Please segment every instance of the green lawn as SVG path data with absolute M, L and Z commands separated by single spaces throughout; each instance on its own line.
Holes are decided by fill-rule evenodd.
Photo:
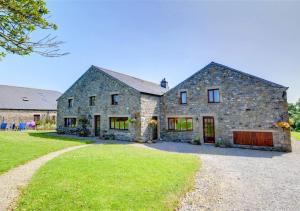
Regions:
M 50 152 L 54 151 L 71 146 L 82 144 L 84 144 L 75 139 L 66 138 L 50 137 L 44 132 L 37 132 L 33 131 L 29 132 L 23 132 L 9 131 L 11 132 L 4 131 L 0 131 L 0 174 L 7 171 L 12 168 L 25 163 L 31 160 L 39 157 Z
M 66 153 L 50 161 L 45 165 L 35 174 L 28 187 L 24 190 L 20 199 L 17 204 L 17 210 L 129 210 L 173 210 L 177 207 L 179 198 L 187 191 L 191 188 L 194 182 L 193 178 L 200 165 L 199 159 L 195 156 L 171 153 L 140 148 L 127 145 L 110 145 L 100 145 L 84 148 Z
M 300 141 L 300 132 L 291 132 L 292 136 L 293 137 L 297 140 Z

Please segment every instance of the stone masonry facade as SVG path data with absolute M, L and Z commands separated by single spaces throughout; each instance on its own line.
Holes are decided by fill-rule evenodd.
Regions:
M 273 137 L 273 146 L 266 148 L 284 151 L 291 151 L 290 130 L 278 128 L 275 123 L 279 121 L 288 121 L 287 103 L 286 92 L 287 88 L 279 85 L 216 63 L 211 63 L 175 87 L 160 95 L 142 92 L 106 73 L 93 66 L 66 91 L 58 100 L 57 126 L 61 129 L 66 129 L 65 118 L 76 118 L 76 124 L 79 125 L 79 119 L 84 118 L 88 119 L 88 128 L 95 136 L 95 123 L 94 119 L 96 115 L 100 115 L 100 137 L 106 134 L 114 134 L 115 138 L 121 140 L 146 142 L 151 140 L 153 136 L 153 131 L 147 122 L 153 118 L 157 119 L 157 138 L 166 141 L 176 141 L 187 142 L 199 137 L 201 143 L 204 143 L 203 117 L 210 117 L 214 119 L 214 141 L 221 141 L 228 145 L 235 147 L 248 147 L 234 144 L 233 132 L 238 131 L 269 132 Z M 169 118 L 192 118 L 192 129 L 188 131 L 178 131 L 170 130 L 168 124 Z M 110 129 L 110 117 L 127 117 L 129 122 L 128 130 Z M 208 103 L 208 90 L 219 90 L 219 103 Z M 180 92 L 187 92 L 187 104 L 179 104 Z M 115 94 L 119 95 L 119 101 L 117 105 L 112 105 L 111 96 Z M 95 105 L 89 106 L 89 100 L 90 96 L 95 96 Z M 68 99 L 73 99 L 73 105 L 69 109 L 68 104 Z M 254 146 L 247 146 L 251 148 L 257 148 Z
M 0 121 L 3 122 L 19 124 L 21 122 L 29 122 L 34 120 L 34 116 L 39 114 L 40 120 L 42 120 L 47 118 L 53 120 L 55 123 L 56 119 L 56 110 L 33 110 L 9 109 L 0 109 Z
M 197 136 L 201 138 L 203 144 L 203 117 L 208 116 L 214 118 L 215 130 L 215 139 L 224 141 L 229 145 L 234 146 L 233 135 L 233 131 L 245 131 L 272 132 L 273 136 L 274 149 L 289 151 L 291 150 L 290 134 L 289 130 L 276 127 L 274 123 L 279 120 L 288 122 L 288 112 L 286 94 L 286 87 L 279 87 L 252 76 L 236 71 L 221 65 L 211 64 L 202 70 L 178 85 L 163 96 L 163 100 L 161 116 L 161 133 L 164 140 L 188 141 Z M 174 132 L 168 131 L 167 124 L 167 119 L 174 116 L 193 117 L 193 131 L 181 132 Z M 220 103 L 208 103 L 207 89 L 220 89 Z M 180 105 L 178 102 L 179 94 L 182 90 L 187 92 L 188 97 L 188 101 L 186 105 Z

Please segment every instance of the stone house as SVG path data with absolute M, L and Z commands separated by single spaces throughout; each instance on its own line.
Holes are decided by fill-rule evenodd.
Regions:
M 106 134 L 113 134 L 116 139 L 143 142 L 153 139 L 160 139 L 166 141 L 178 141 L 185 142 L 196 140 L 202 143 L 213 143 L 217 142 L 236 147 L 259 148 L 265 148 L 286 151 L 291 151 L 290 130 L 277 127 L 276 123 L 282 121 L 288 121 L 287 100 L 286 92 L 288 88 L 246 73 L 213 62 L 173 88 L 168 90 L 168 84 L 164 78 L 160 85 L 132 77 L 124 74 L 93 66 L 74 83 L 58 100 L 58 127 L 66 131 L 73 127 L 80 125 L 80 118 L 88 119 L 88 127 L 92 134 L 101 137 Z M 158 124 L 151 125 L 149 120 L 154 120 Z
M 9 123 L 7 127 L 9 127 L 10 123 L 15 123 L 16 125 L 21 122 L 27 122 L 34 121 L 36 122 L 45 118 L 48 118 L 52 120 L 56 121 L 57 105 L 57 98 L 62 94 L 56 91 L 39 89 L 20 87 L 4 85 L 0 85 L 0 123 L 3 122 Z

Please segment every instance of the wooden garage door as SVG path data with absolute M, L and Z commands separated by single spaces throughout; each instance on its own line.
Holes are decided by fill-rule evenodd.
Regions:
M 261 132 L 235 131 L 233 134 L 234 144 L 247 145 L 264 146 L 268 146 L 272 147 L 273 145 L 273 137 L 272 132 Z

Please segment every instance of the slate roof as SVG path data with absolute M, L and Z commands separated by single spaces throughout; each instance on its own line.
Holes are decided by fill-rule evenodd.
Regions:
M 4 85 L 0 85 L 0 109 L 9 109 L 40 110 L 57 110 L 57 104 L 56 100 L 58 99 L 61 94 L 60 92 L 56 91 L 39 89 L 31 88 L 20 87 Z
M 169 90 L 166 88 L 161 87 L 160 84 L 152 83 L 154 82 L 147 81 L 137 78 L 124 74 L 95 66 L 93 66 L 97 69 L 104 72 L 109 75 L 115 78 L 133 88 L 142 93 L 144 93 L 156 95 L 162 95 L 166 92 Z

